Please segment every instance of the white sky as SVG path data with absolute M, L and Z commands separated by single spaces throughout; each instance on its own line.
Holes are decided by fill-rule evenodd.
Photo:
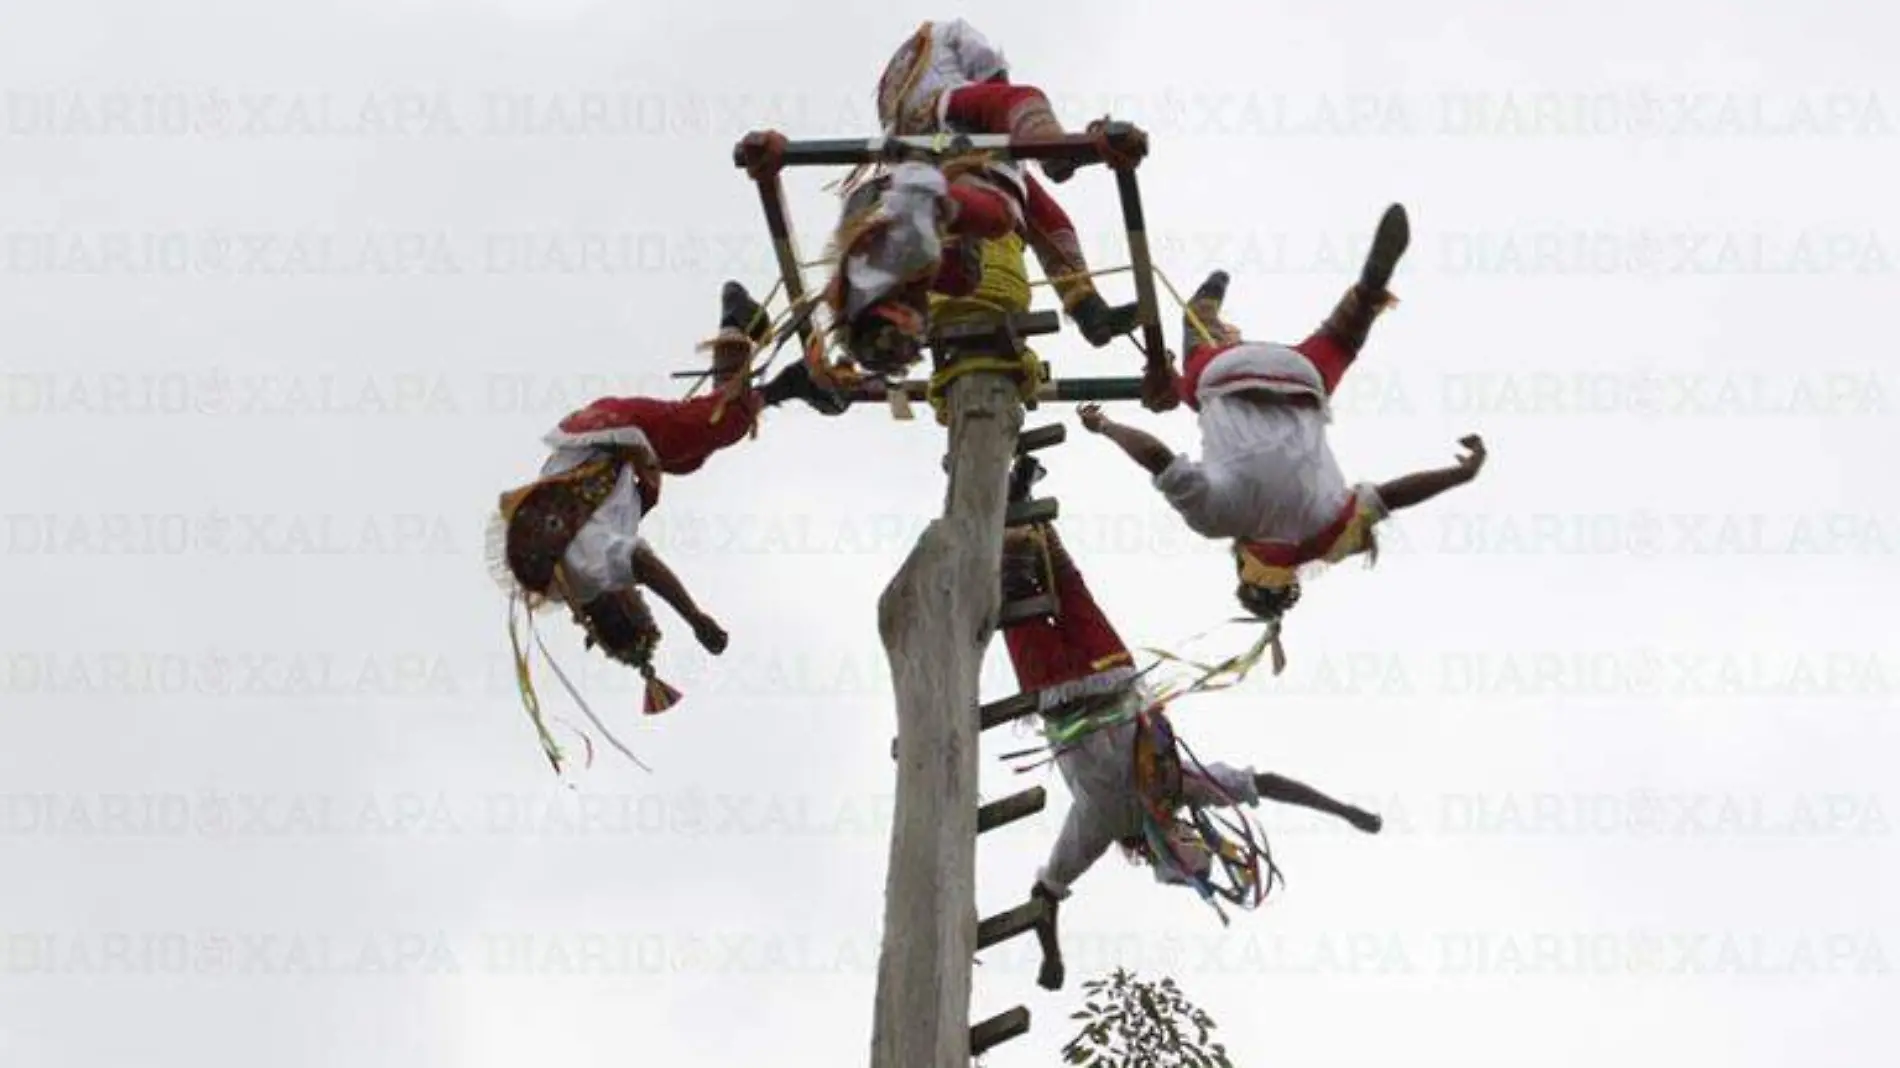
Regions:
M 1109 857 L 1065 912 L 1073 989 L 1041 993 L 1027 940 L 976 970 L 978 1014 L 1029 1004 L 1036 1027 L 989 1058 L 995 1068 L 1055 1064 L 1083 978 L 1117 965 L 1172 973 L 1217 1020 L 1238 1064 L 1890 1066 L 1900 930 L 1894 861 L 1896 430 L 1900 383 L 1886 335 L 1900 245 L 1891 189 L 1900 137 L 1892 16 L 1873 4 L 1333 4 L 823 4 L 727 6 L 542 2 L 9 4 L 0 41 L 1 473 L 8 488 L 0 655 L 0 1066 L 389 1068 L 864 1063 L 882 903 L 893 731 L 875 597 L 941 499 L 939 431 L 877 413 L 774 412 L 758 441 L 669 486 L 655 539 L 734 639 L 716 664 L 672 628 L 663 659 L 687 701 L 663 720 L 638 720 L 633 679 L 585 656 L 563 626 L 549 640 L 658 775 L 606 759 L 571 793 L 549 775 L 508 679 L 503 601 L 484 573 L 481 528 L 495 495 L 537 469 L 541 432 L 597 393 L 666 392 L 715 324 L 719 281 L 734 273 L 762 293 L 775 276 L 756 194 L 728 157 L 748 128 L 859 137 L 885 56 L 922 17 L 965 14 L 1077 123 L 1110 110 L 1151 130 L 1142 177 L 1157 258 L 1177 285 L 1232 269 L 1231 317 L 1258 336 L 1303 337 L 1349 280 L 1380 209 L 1405 201 L 1416 235 L 1388 315 L 1342 394 L 1332 441 L 1350 477 L 1380 479 L 1450 459 L 1460 434 L 1484 432 L 1493 458 L 1481 482 L 1400 519 L 1377 571 L 1342 568 L 1314 583 L 1289 625 L 1289 671 L 1183 708 L 1177 723 L 1201 756 L 1276 770 L 1383 810 L 1389 832 L 1370 840 L 1281 807 L 1260 812 L 1292 885 L 1226 930 L 1193 898 Z M 1050 457 L 1069 542 L 1129 640 L 1166 644 L 1226 618 L 1230 572 L 1221 546 L 1193 539 L 1107 443 L 1080 434 Z M 1020 899 L 1067 803 L 1058 785 L 1050 811 L 980 843 L 979 908 L 990 914 Z M 1096 170 L 1059 189 L 1100 266 L 1125 261 L 1112 183 Z M 1131 346 L 1096 353 L 1071 331 L 1043 349 L 1063 374 L 1133 373 Z M 808 259 L 820 253 L 834 203 L 800 173 L 793 212 Z M 1028 785 L 995 760 L 1014 738 L 986 739 L 986 797 Z M 1127 416 L 1190 449 L 1189 416 Z M 1012 690 L 999 641 L 984 693 Z

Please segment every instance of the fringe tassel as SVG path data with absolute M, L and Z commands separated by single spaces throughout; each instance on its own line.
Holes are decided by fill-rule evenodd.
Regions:
M 522 641 L 516 609 L 526 600 L 518 589 L 510 598 L 508 626 L 518 687 L 522 700 L 544 752 L 557 776 L 565 776 L 565 756 L 546 724 L 532 679 L 527 648 Z M 615 749 L 637 766 L 649 772 L 653 769 L 643 762 L 600 721 L 553 658 L 532 620 L 536 610 L 530 603 L 526 618 L 529 635 L 575 703 Z M 585 748 L 585 767 L 590 769 L 594 761 L 594 748 L 591 737 L 574 727 Z M 677 701 L 679 695 L 674 691 L 672 700 Z
M 557 776 L 563 773 L 562 761 L 563 754 L 549 731 L 543 718 L 537 693 L 533 686 L 526 649 L 521 641 L 516 609 L 521 602 L 520 594 L 514 594 L 510 600 L 508 622 L 509 635 L 513 651 L 518 689 L 544 752 Z M 532 631 L 531 616 L 529 626 Z
M 676 706 L 683 697 L 682 693 L 657 677 L 650 668 L 643 672 L 646 680 L 643 712 L 647 715 L 656 715 Z

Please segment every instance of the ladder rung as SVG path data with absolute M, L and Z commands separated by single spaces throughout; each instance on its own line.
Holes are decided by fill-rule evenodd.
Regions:
M 1046 806 L 1046 792 L 1043 787 L 1037 786 L 980 806 L 978 814 L 977 833 L 981 834 L 1027 817 L 1041 811 Z
M 1041 705 L 1037 692 L 1030 691 L 981 706 L 980 711 L 980 730 L 986 730 L 1036 713 Z
M 981 921 L 978 926 L 977 949 L 981 950 L 1034 929 L 1045 914 L 1046 905 L 1041 899 L 1033 899 L 1027 903 Z
M 1020 455 L 1050 447 L 1062 443 L 1066 440 L 1066 425 L 1061 423 L 1053 423 L 1022 432 L 1017 439 L 1016 451 Z
M 1021 501 L 1010 504 L 1006 511 L 1005 526 L 1012 527 L 1051 522 L 1057 519 L 1059 511 L 1058 501 L 1053 498 L 1041 498 Z
M 932 343 L 939 345 L 956 345 L 992 341 L 1003 342 L 1009 340 L 1012 332 L 1017 337 L 1042 335 L 1060 332 L 1060 316 L 1054 310 L 1013 314 L 1007 317 L 946 325 L 933 332 Z
M 1026 1033 L 1030 1025 L 1030 1014 L 1026 1007 L 1018 1006 L 981 1022 L 970 1029 L 970 1056 L 979 1056 L 1003 1042 Z
M 1005 628 L 1033 620 L 1050 617 L 1057 613 L 1057 600 L 1053 595 L 1045 594 L 1003 604 L 999 613 L 998 625 Z

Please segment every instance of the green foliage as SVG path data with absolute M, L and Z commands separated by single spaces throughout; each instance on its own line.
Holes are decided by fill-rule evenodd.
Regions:
M 1082 1068 L 1233 1068 L 1223 1044 L 1212 1040 L 1215 1022 L 1183 996 L 1171 977 L 1153 982 L 1118 968 L 1111 976 L 1082 984 L 1088 1002 L 1070 1018 L 1083 1022 L 1080 1030 L 1064 1048 L 1064 1062 Z

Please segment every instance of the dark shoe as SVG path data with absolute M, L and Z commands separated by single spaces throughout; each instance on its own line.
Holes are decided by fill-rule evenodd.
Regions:
M 1358 283 L 1370 295 L 1383 297 L 1399 261 L 1409 247 L 1409 219 L 1403 205 L 1395 204 L 1389 207 L 1381 218 Z
M 770 330 L 770 320 L 763 307 L 754 300 L 742 284 L 735 280 L 728 280 L 723 285 L 721 295 L 721 315 L 720 326 L 722 330 L 731 330 L 748 337 L 756 344 L 762 342 Z
M 1323 326 L 1338 339 L 1348 352 L 1355 354 L 1364 346 L 1373 322 L 1392 300 L 1387 288 L 1399 261 L 1409 246 L 1409 221 L 1403 205 L 1393 204 L 1382 216 L 1358 280 L 1342 297 Z
M 1182 353 L 1191 353 L 1203 345 L 1219 342 L 1221 333 L 1220 313 L 1231 279 L 1225 270 L 1214 270 L 1199 286 L 1188 302 L 1188 308 L 1213 338 L 1212 343 L 1197 330 L 1193 319 L 1184 312 L 1182 322 Z
M 802 360 L 788 365 L 760 390 L 761 397 L 768 406 L 775 406 L 794 399 L 801 400 L 824 415 L 838 415 L 847 411 L 851 403 L 849 397 L 821 387 L 812 379 L 809 368 Z
M 1097 348 L 1107 347 L 1115 338 L 1131 333 L 1139 323 L 1140 310 L 1139 303 L 1110 307 L 1098 293 L 1091 292 L 1070 311 L 1070 316 L 1090 344 Z

